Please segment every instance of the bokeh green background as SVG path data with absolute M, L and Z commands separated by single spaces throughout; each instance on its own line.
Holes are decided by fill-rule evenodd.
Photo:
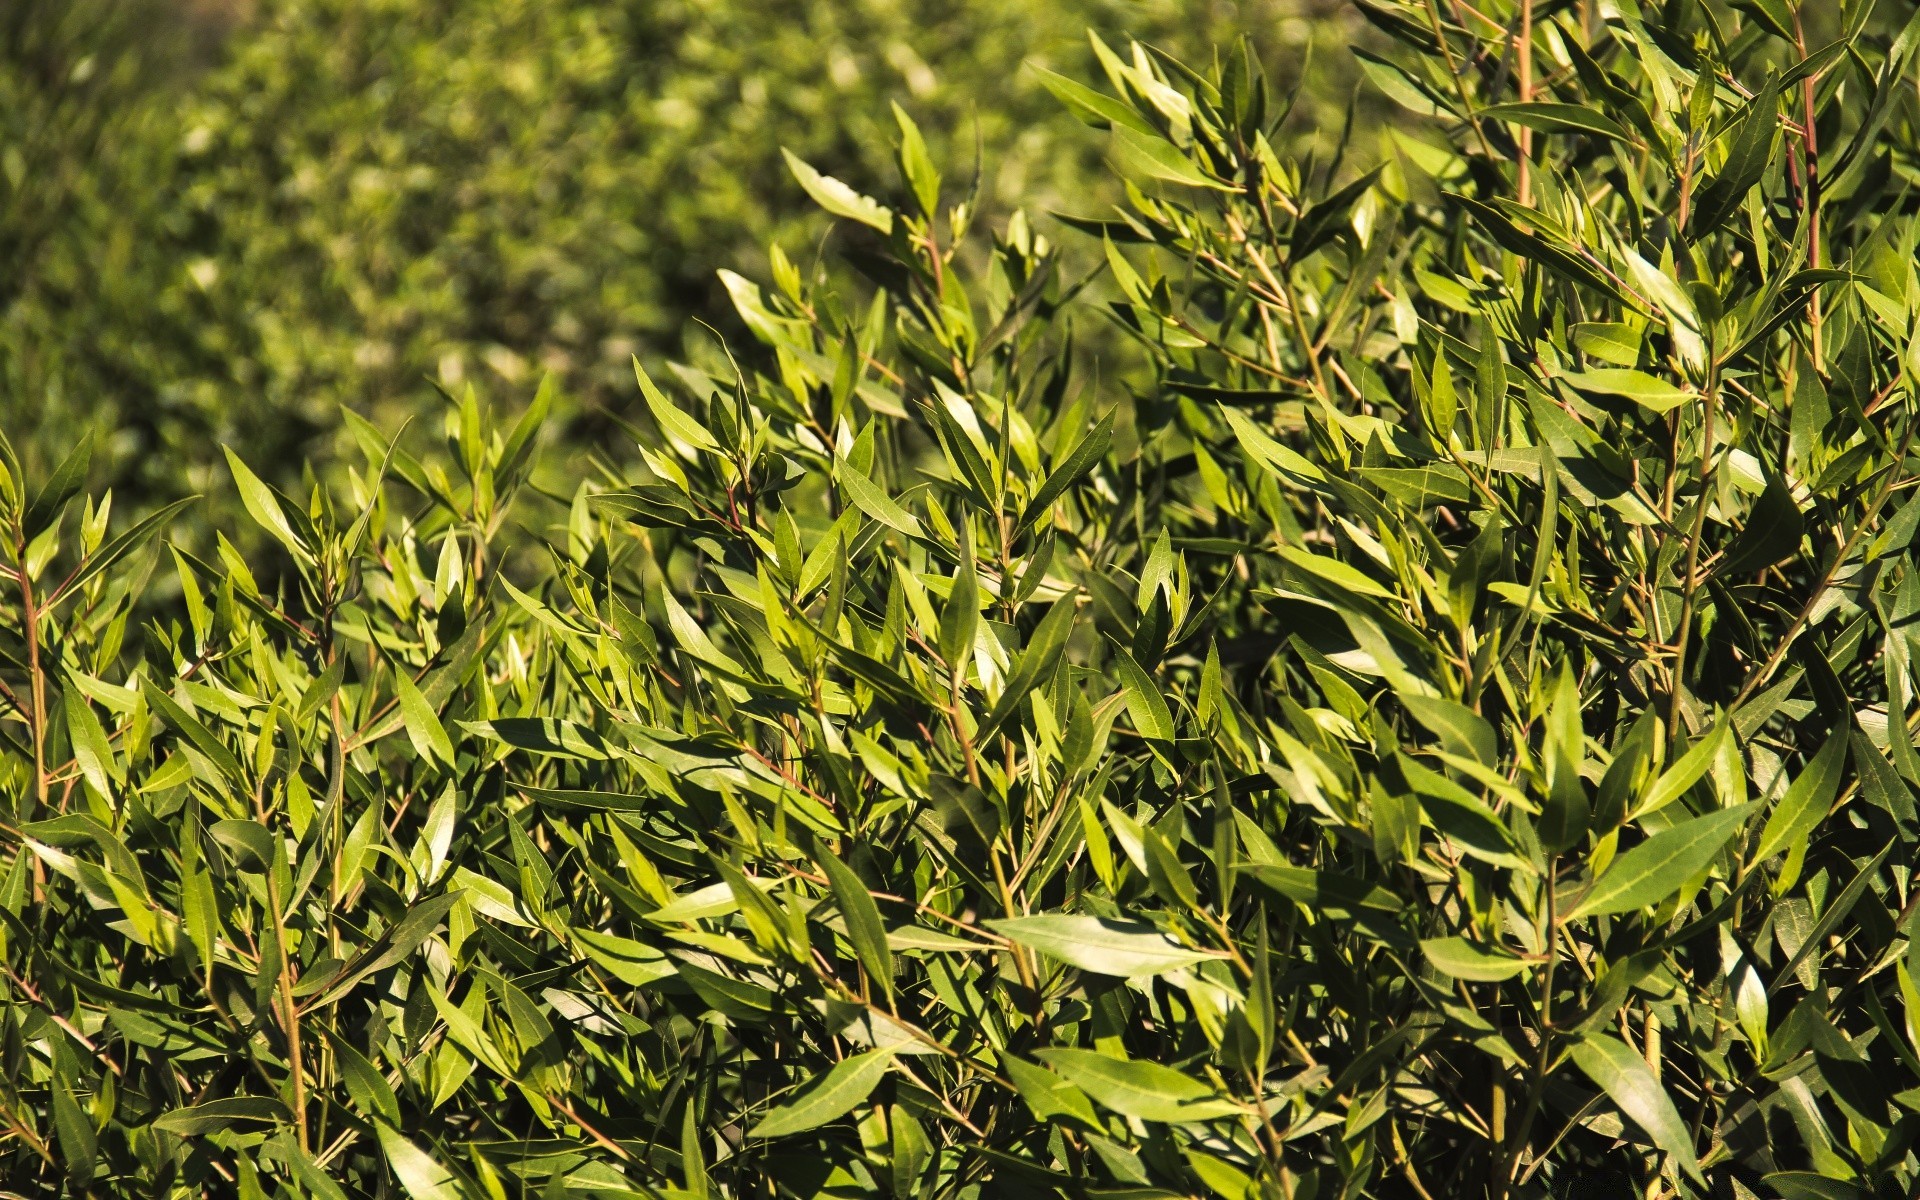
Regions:
M 1353 13 L 1322 0 L 315 0 L 13 0 L 0 22 L 0 423 L 29 459 L 45 464 L 90 427 L 100 438 L 99 472 L 126 504 L 224 488 L 222 442 L 292 483 L 305 460 L 328 461 L 345 404 L 389 427 L 440 408 L 432 385 L 472 383 L 508 402 L 552 371 L 566 398 L 561 438 L 608 439 L 634 399 L 629 355 L 673 356 L 702 322 L 735 335 L 718 268 L 764 279 L 770 240 L 804 266 L 815 261 L 828 228 L 781 163 L 783 145 L 865 191 L 887 188 L 895 101 L 918 119 L 951 179 L 979 175 L 978 208 L 992 222 L 1016 205 L 1034 212 L 1095 212 L 1113 198 L 1098 139 L 1064 112 L 1029 64 L 1093 78 L 1087 28 L 1204 58 L 1244 34 L 1283 83 L 1319 48 L 1295 129 L 1301 137 L 1336 136 L 1352 91 Z

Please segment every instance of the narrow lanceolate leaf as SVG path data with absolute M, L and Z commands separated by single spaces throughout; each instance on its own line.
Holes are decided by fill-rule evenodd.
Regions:
M 327 1027 L 322 1026 L 353 1102 L 365 1116 L 378 1118 L 393 1126 L 398 1126 L 402 1119 L 398 1101 L 388 1081 L 371 1062 L 354 1047 Z
M 243 1124 L 275 1123 L 289 1120 L 292 1114 L 280 1100 L 269 1097 L 245 1096 L 213 1100 L 197 1105 L 170 1111 L 154 1119 L 151 1126 L 157 1130 L 182 1136 L 197 1136 L 231 1128 Z
M 657 387 L 636 356 L 632 362 L 636 378 L 653 419 L 662 433 L 695 449 L 715 453 L 721 453 L 721 446 L 704 427 L 674 405 L 668 397 Z
M 1537 131 L 1554 133 L 1567 132 L 1592 134 L 1625 142 L 1633 140 L 1629 132 L 1616 121 L 1591 106 L 1543 102 L 1497 104 L 1480 109 L 1480 118 L 1508 121 Z
M 1530 967 L 1529 963 L 1507 951 L 1491 949 L 1459 937 L 1423 939 L 1420 947 L 1430 963 L 1444 974 L 1459 979 L 1482 982 L 1498 982 L 1522 973 Z
M 242 500 L 249 514 L 293 555 L 300 563 L 312 563 L 312 551 L 294 530 L 277 496 L 230 448 L 225 453 Z
M 1044 1121 L 1060 1116 L 1075 1118 L 1093 1127 L 1097 1122 L 1096 1115 L 1085 1093 L 1055 1073 L 1011 1055 L 1001 1058 L 1002 1066 L 1036 1119 Z
M 856 954 L 871 979 L 887 996 L 892 994 L 893 963 L 886 932 L 876 905 L 867 887 L 853 871 L 834 854 L 822 847 L 816 854 L 828 878 L 833 898 L 843 917 Z
M 60 586 L 47 603 L 52 604 L 81 591 L 94 579 L 160 533 L 170 528 L 175 520 L 184 510 L 198 501 L 199 496 L 190 496 L 173 502 L 148 515 L 100 547 L 87 557 Z
M 231 783 L 244 787 L 244 771 L 231 750 L 202 723 L 169 695 L 148 681 L 141 680 L 142 693 L 150 707 L 194 746 Z
M 1039 520 L 1047 513 L 1053 503 L 1101 460 L 1109 447 L 1114 416 L 1110 411 L 1083 437 L 1045 479 L 1022 512 L 1020 523 L 1023 527 Z
M 822 174 L 789 151 L 782 150 L 789 169 L 814 201 L 830 213 L 865 224 L 884 234 L 891 232 L 895 214 L 890 209 L 839 180 Z
M 1793 781 L 1765 825 L 1755 852 L 1756 858 L 1763 860 L 1808 837 L 1825 817 L 1837 794 L 1846 760 L 1848 741 L 1846 730 L 1842 727 L 1830 736 L 1821 749 Z
M 776 1138 L 813 1129 L 844 1116 L 866 1100 L 883 1077 L 893 1061 L 893 1050 L 870 1051 L 844 1059 L 793 1101 L 772 1110 L 747 1133 L 750 1138 Z
M 1659 903 L 1679 890 L 1714 861 L 1725 846 L 1739 831 L 1755 807 L 1751 802 L 1692 819 L 1657 834 L 1617 857 L 1605 870 L 1568 915 L 1568 919 L 1633 911 Z
M 77 1191 L 85 1191 L 94 1174 L 98 1152 L 98 1139 L 91 1119 L 81 1108 L 69 1080 L 61 1074 L 52 1081 L 51 1102 L 55 1140 L 61 1154 L 69 1181 L 75 1185 Z
M 1172 1123 L 1200 1122 L 1241 1113 L 1241 1107 L 1204 1083 L 1170 1067 L 1146 1061 L 1119 1059 L 1096 1051 L 1056 1048 L 1038 1051 L 1035 1055 L 1100 1105 L 1123 1115 L 1153 1122 Z
M 1072 632 L 1078 597 L 1071 593 L 1054 603 L 1043 617 L 1005 684 L 1000 698 L 978 731 L 977 738 L 981 743 L 992 737 L 1018 710 L 1038 683 L 1052 674 Z
M 1160 741 L 1173 741 L 1177 734 L 1172 715 L 1155 681 L 1124 649 L 1113 647 L 1115 668 L 1125 692 L 1127 712 L 1141 736 Z
M 395 686 L 405 727 L 415 749 L 424 757 L 436 760 L 449 767 L 455 766 L 455 753 L 451 738 L 430 704 L 402 669 L 395 672 Z
M 465 893 L 456 891 L 427 899 L 415 904 L 362 955 L 349 961 L 337 981 L 330 985 L 324 994 L 306 1007 L 317 1007 L 335 1000 L 368 975 L 398 963 L 418 949 L 438 928 Z
M 1404 902 L 1386 889 L 1346 875 L 1278 864 L 1250 863 L 1241 867 L 1257 880 L 1283 895 L 1311 909 L 1347 915 L 1363 910 L 1392 914 L 1403 910 Z
M 1624 368 L 1601 368 L 1582 372 L 1567 372 L 1559 377 L 1578 391 L 1591 394 L 1623 397 L 1656 414 L 1663 414 L 1687 402 L 1694 395 L 1686 389 L 1642 371 Z
M 1111 132 L 1111 145 L 1115 162 L 1126 172 L 1142 174 L 1154 179 L 1191 187 L 1230 190 L 1229 186 L 1213 178 L 1199 167 L 1195 161 L 1158 134 L 1144 133 L 1129 125 L 1115 125 Z
M 921 537 L 923 531 L 918 519 L 899 505 L 880 487 L 850 465 L 842 463 L 836 477 L 852 503 L 870 518 L 911 537 Z
M 451 1172 L 404 1135 L 382 1122 L 375 1122 L 378 1142 L 390 1168 L 410 1200 L 462 1200 L 461 1193 Z
M 1052 914 L 988 921 L 986 926 L 1014 941 L 1086 971 L 1120 977 L 1145 977 L 1164 973 L 1221 955 L 1184 946 L 1148 923 L 1081 915 Z
M 952 670 L 959 670 L 971 654 L 980 618 L 980 593 L 971 550 L 963 555 L 942 612 L 938 633 L 938 644 L 942 657 Z
M 1689 234 L 1700 237 L 1718 228 L 1736 212 L 1749 191 L 1760 181 L 1766 170 L 1779 129 L 1779 78 L 1770 72 L 1764 84 L 1754 96 L 1732 138 L 1727 157 L 1721 171 L 1699 192 L 1689 219 Z
M 83 776 L 99 795 L 109 798 L 112 794 L 112 778 L 115 759 L 104 730 L 90 706 L 79 695 L 72 695 L 67 703 L 67 723 L 73 756 Z
M 1682 757 L 1655 780 L 1632 815 L 1637 820 L 1660 810 L 1685 795 L 1706 773 L 1731 734 L 1730 719 L 1723 716 L 1708 734 L 1693 745 Z
M 1798 550 L 1805 527 L 1804 518 L 1784 478 L 1772 476 L 1748 515 L 1746 523 L 1713 571 L 1715 577 L 1741 576 L 1764 569 L 1789 558 Z
M 1150 123 L 1130 106 L 1080 82 L 1042 67 L 1029 64 L 1028 69 L 1033 71 L 1047 89 L 1081 120 L 1096 128 L 1105 129 L 1117 124 L 1131 127 L 1144 134 L 1152 134 L 1154 130 Z
M 1611 1035 L 1591 1034 L 1575 1044 L 1569 1052 L 1578 1068 L 1603 1090 L 1620 1111 L 1644 1130 L 1655 1146 L 1670 1156 L 1674 1164 L 1691 1178 L 1704 1183 L 1691 1138 L 1671 1099 L 1639 1053 Z

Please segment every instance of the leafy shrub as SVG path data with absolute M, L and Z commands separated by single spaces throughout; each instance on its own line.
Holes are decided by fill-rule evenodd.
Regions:
M 782 145 L 865 188 L 884 178 L 895 99 L 917 113 L 936 154 L 959 163 L 990 153 L 975 205 L 1003 220 L 1012 203 L 1056 208 L 1110 188 L 1093 150 L 1075 137 L 1030 62 L 1076 73 L 1088 57 L 1083 26 L 1118 27 L 1192 51 L 1239 29 L 1259 29 L 1270 54 L 1294 56 L 1308 36 L 1336 46 L 1344 23 L 1292 21 L 1293 0 L 1260 0 L 1223 13 L 1185 0 L 1074 0 L 1073 4 L 832 2 L 604 3 L 597 0 L 261 0 L 212 66 L 166 88 L 122 89 L 80 110 L 118 133 L 95 154 L 62 137 L 45 165 L 80 175 L 90 202 L 62 221 L 0 348 L 19 448 L 49 469 L 84 428 L 115 435 L 100 471 L 128 503 L 212 489 L 220 444 L 234 445 L 282 485 L 351 445 L 336 437 L 340 405 L 392 425 L 432 393 L 428 381 L 556 379 L 569 438 L 590 444 L 610 429 L 592 411 L 629 404 L 628 355 L 675 350 L 695 319 L 728 323 L 732 310 L 717 269 L 759 275 L 770 239 L 811 260 L 824 230 L 785 171 Z M 70 55 L 125 62 L 84 29 L 64 37 Z M 66 0 L 26 0 L 21 10 L 52 26 Z
M 0 419 L 40 470 L 53 468 L 85 427 L 112 433 L 114 459 L 155 441 L 150 431 L 170 424 L 154 393 L 154 380 L 176 372 L 182 339 L 155 305 L 164 277 L 184 265 L 164 250 L 151 217 L 169 193 L 161 183 L 177 137 L 177 109 L 168 107 L 219 25 L 212 16 L 167 0 L 18 0 L 0 13 L 0 258 L 8 267 L 0 288 Z M 149 467 L 146 477 L 166 499 L 181 494 L 181 482 Z
M 1289 112 L 1244 53 L 1197 72 L 1143 49 L 1099 55 L 1107 88 L 1063 88 L 1131 184 L 1125 211 L 1076 219 L 1106 255 L 1117 319 L 1156 364 L 1152 386 L 1126 398 L 1082 370 L 1072 338 L 1092 295 L 1026 217 L 970 228 L 911 122 L 900 121 L 898 195 L 878 200 L 795 159 L 801 186 L 852 227 L 873 292 L 848 292 L 774 254 L 771 286 L 734 295 L 758 346 L 735 366 L 640 373 L 640 455 L 571 462 L 579 487 L 554 507 L 524 484 L 551 392 L 497 428 L 470 391 L 446 412 L 444 449 L 404 448 L 351 418 L 366 463 L 340 483 L 282 495 L 233 457 L 236 492 L 284 559 L 169 557 L 185 606 L 133 636 L 166 514 L 115 535 L 105 502 L 72 507 L 86 449 L 34 490 L 11 461 L 3 483 L 11 579 L 4 1075 L 10 1182 L 107 1194 L 636 1195 L 1901 1196 L 1913 1193 L 1920 1087 L 1912 940 L 1914 499 L 1910 72 L 1920 29 L 1854 9 L 1824 50 L 1773 0 L 1740 10 L 1520 7 L 1520 45 L 1477 9 L 1367 7 L 1405 49 L 1368 72 L 1425 115 L 1367 172 L 1274 150 Z

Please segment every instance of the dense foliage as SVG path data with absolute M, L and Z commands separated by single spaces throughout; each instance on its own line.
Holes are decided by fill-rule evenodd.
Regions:
M 442 442 L 347 417 L 362 460 L 339 478 L 281 491 L 229 453 L 230 485 L 274 553 L 165 548 L 171 510 L 132 523 L 82 492 L 89 447 L 35 478 L 5 454 L 5 845 L 0 1177 L 19 1194 L 458 1197 L 983 1195 L 1908 1197 L 1920 1183 L 1920 952 L 1914 950 L 1916 526 L 1915 66 L 1920 18 L 1890 2 L 1800 14 L 1782 0 L 1722 8 L 1369 1 L 1364 12 L 1400 49 L 1362 64 L 1410 114 L 1379 161 L 1348 143 L 1307 158 L 1282 149 L 1293 112 L 1240 47 L 1202 68 L 1097 42 L 1090 81 L 1056 84 L 1128 185 L 1123 210 L 976 223 L 904 111 L 895 115 L 899 183 L 878 199 L 794 156 L 794 180 L 838 219 L 869 287 L 773 253 L 767 288 L 737 283 L 738 357 L 638 373 L 637 448 L 574 457 L 567 492 L 528 486 L 553 390 L 497 424 L 471 389 L 445 408 Z M 1154 369 L 1128 392 L 1074 348 L 1094 319 L 1114 321 Z M 1063 267 L 1064 238 L 1098 247 L 1112 304 Z
M 31 230 L 36 253 L 8 258 L 25 293 L 0 292 L 0 407 L 24 454 L 47 470 L 86 428 L 108 437 L 95 473 L 131 504 L 214 490 L 221 443 L 243 450 L 280 484 L 352 447 L 338 432 L 341 404 L 391 424 L 433 397 L 430 381 L 528 385 L 549 372 L 560 389 L 556 434 L 584 443 L 609 432 L 598 410 L 631 405 L 630 354 L 676 352 L 697 318 L 739 333 L 719 269 L 764 279 L 765 245 L 778 238 L 800 262 L 817 258 L 825 228 L 785 171 L 782 146 L 863 188 L 880 186 L 891 142 L 890 99 L 911 107 L 941 161 L 982 164 L 973 205 L 1002 221 L 1014 203 L 1045 210 L 1116 196 L 1093 146 L 1076 136 L 1036 67 L 1080 74 L 1092 64 L 1082 32 L 1090 24 L 1202 54 L 1212 38 L 1254 29 L 1272 58 L 1297 62 L 1310 39 L 1332 50 L 1354 20 L 1306 22 L 1295 0 L 1255 0 L 1229 8 L 1186 0 L 1081 0 L 1043 5 L 1012 2 L 540 0 L 207 0 L 186 7 L 209 29 L 221 8 L 240 21 L 211 56 L 200 39 L 178 36 L 180 0 L 20 0 L 4 19 L 25 34 L 0 50 L 0 95 L 27 102 L 0 118 L 0 137 L 22 163 L 13 184 L 0 183 L 0 246 Z M 1346 69 L 1313 94 L 1323 123 L 1337 124 L 1353 72 Z

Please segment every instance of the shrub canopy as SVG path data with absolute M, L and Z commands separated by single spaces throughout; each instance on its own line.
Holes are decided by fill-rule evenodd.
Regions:
M 19 103 L 4 119 L 21 164 L 17 183 L 0 183 L 0 246 L 21 242 L 0 341 L 0 408 L 27 458 L 48 471 L 87 428 L 104 439 L 95 477 L 139 505 L 215 490 L 221 444 L 233 445 L 277 483 L 293 486 L 305 461 L 322 470 L 353 444 L 338 432 L 341 405 L 395 428 L 440 385 L 528 386 L 550 373 L 559 389 L 554 438 L 599 445 L 613 432 L 601 409 L 633 416 L 630 355 L 675 352 L 700 320 L 741 336 L 719 269 L 765 281 L 765 245 L 778 239 L 800 263 L 819 260 L 826 227 L 785 169 L 782 147 L 869 191 L 887 181 L 895 99 L 914 111 L 934 154 L 965 176 L 953 194 L 997 222 L 1020 204 L 1039 212 L 1118 198 L 1098 155 L 1046 89 L 1041 67 L 1078 75 L 1092 68 L 1084 28 L 1123 29 L 1188 54 L 1252 28 L 1269 58 L 1295 62 L 1311 38 L 1330 51 L 1353 22 L 1293 19 L 1293 0 L 1255 0 L 1226 15 L 1182 0 L 1072 0 L 1068 3 L 576 0 L 265 0 L 232 7 L 238 19 L 214 52 L 175 32 L 183 18 L 171 0 L 22 0 L 8 12 L 18 45 L 0 44 L 0 93 Z M 1309 98 L 1337 126 L 1347 69 Z
M 568 492 L 527 484 L 553 391 L 499 423 L 470 389 L 446 409 L 440 446 L 348 418 L 362 461 L 338 483 L 281 491 L 230 454 L 231 488 L 274 552 L 157 550 L 170 511 L 133 524 L 80 492 L 88 448 L 36 479 L 7 455 L 6 850 L 0 1100 L 12 1186 L 120 1195 L 1172 1196 L 1910 1196 L 1920 1075 L 1913 916 L 1916 470 L 1913 74 L 1920 19 L 1861 3 L 1811 24 L 1789 7 L 1520 5 L 1365 7 L 1400 50 L 1361 61 L 1409 115 L 1379 157 L 1351 142 L 1310 158 L 1281 151 L 1290 108 L 1240 47 L 1205 67 L 1096 42 L 1097 72 L 1057 90 L 1106 143 L 1128 203 L 1057 224 L 973 221 L 910 118 L 896 116 L 899 183 L 876 196 L 794 157 L 796 182 L 845 226 L 866 286 L 771 255 L 770 286 L 736 285 L 738 360 L 638 371 L 638 448 L 573 459 Z M 1094 317 L 1118 323 L 1153 367 L 1131 393 L 1089 370 L 1073 338 Z M 1062 266 L 1064 238 L 1097 245 L 1109 294 Z M 161 577 L 178 580 L 179 612 L 154 611 Z

